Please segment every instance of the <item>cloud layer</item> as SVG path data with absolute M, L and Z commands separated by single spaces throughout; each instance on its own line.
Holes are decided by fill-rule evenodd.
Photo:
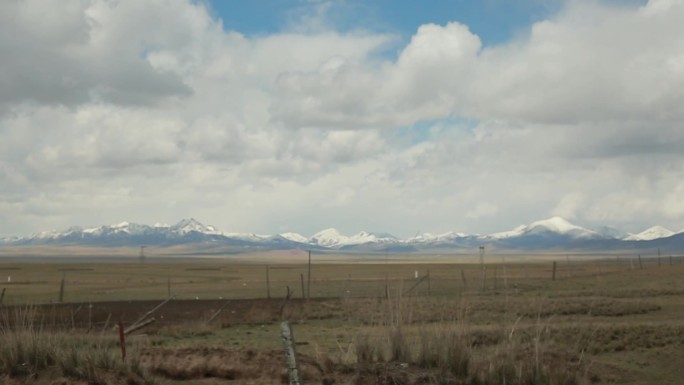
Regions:
M 342 33 L 324 22 L 324 7 L 301 19 L 306 23 L 272 35 L 252 36 L 226 30 L 201 1 L 65 1 L 53 6 L 36 1 L 9 1 L 0 6 L 0 236 L 78 225 L 96 225 L 127 220 L 151 223 L 193 216 L 227 230 L 273 233 L 288 230 L 309 234 L 332 225 L 344 231 L 383 230 L 405 237 L 419 231 L 493 232 L 551 215 L 562 215 L 584 224 L 609 224 L 635 231 L 657 223 L 677 229 L 684 227 L 684 109 L 684 3 L 672 0 L 652 0 L 643 6 L 622 7 L 579 1 L 569 2 L 559 13 L 505 44 L 487 47 L 463 24 L 423 25 L 395 55 L 388 55 L 398 37 L 365 29 Z

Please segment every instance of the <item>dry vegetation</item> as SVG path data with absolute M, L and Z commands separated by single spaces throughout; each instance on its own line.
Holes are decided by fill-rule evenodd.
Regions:
M 488 264 L 484 276 L 479 264 L 420 264 L 398 263 L 315 264 L 312 273 L 312 300 L 302 299 L 302 278 L 306 277 L 305 265 L 287 264 L 269 266 L 270 291 L 265 284 L 267 266 L 207 261 L 197 264 L 149 262 L 143 265 L 118 263 L 38 264 L 22 263 L 0 264 L 0 276 L 11 276 L 3 301 L 0 335 L 0 382 L 12 384 L 34 383 L 41 384 L 273 384 L 288 383 L 278 329 L 281 319 L 292 320 L 305 384 L 559 384 L 679 384 L 684 360 L 684 288 L 680 282 L 684 268 L 675 258 L 673 265 L 649 263 L 641 269 L 628 261 L 559 262 L 554 281 L 551 262 Z M 120 318 L 128 326 L 171 293 L 177 297 L 154 313 L 155 322 L 127 336 L 127 358 L 122 362 L 115 324 Z M 64 278 L 64 303 L 55 303 Z M 429 273 L 431 279 L 415 280 L 415 271 L 422 277 Z M 288 287 L 293 298 L 283 299 Z

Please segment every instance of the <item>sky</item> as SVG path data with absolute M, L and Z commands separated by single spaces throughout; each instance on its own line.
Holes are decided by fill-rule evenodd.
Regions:
M 329 226 L 348 234 L 363 230 L 388 232 L 403 238 L 422 232 L 492 233 L 556 215 L 585 226 L 609 225 L 635 233 L 658 223 L 676 231 L 684 229 L 684 51 L 684 0 L 618 1 L 558 0 L 408 1 L 315 1 L 65 0 L 57 2 L 9 0 L 0 2 L 0 236 L 23 235 L 45 230 L 119 223 L 173 223 L 188 216 L 226 231 L 272 234 L 289 231 L 310 235 Z

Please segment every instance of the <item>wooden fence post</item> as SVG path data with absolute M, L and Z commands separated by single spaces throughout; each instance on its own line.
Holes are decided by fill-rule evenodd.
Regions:
M 307 288 L 307 294 L 306 296 L 307 300 L 310 299 L 311 279 L 311 252 L 309 249 L 308 254 L 308 269 Z
M 288 302 L 291 296 L 291 294 L 289 286 L 286 286 L 286 296 L 282 302 L 279 308 L 279 318 L 282 319 L 284 310 L 286 305 Z
M 281 335 L 288 371 L 288 385 L 301 385 L 299 377 L 299 369 L 296 355 L 294 335 L 289 321 L 284 321 L 280 323 Z
M 0 296 L 0 305 L 2 305 L 4 298 L 6 290 L 6 288 L 3 288 L 1 293 Z
M 307 294 L 305 289 L 303 273 L 301 275 L 300 273 L 301 287 L 302 293 L 302 297 L 303 299 L 307 298 Z
M 126 354 L 125 337 L 123 323 L 120 317 L 119 319 L 118 325 L 119 335 L 119 339 L 121 352 L 122 362 L 125 362 Z
M 430 271 L 428 268 L 427 273 L 427 284 L 428 296 L 431 296 L 431 282 L 430 275 Z
M 58 302 L 61 303 L 63 302 L 64 291 L 65 281 L 65 273 L 63 273 L 63 276 L 61 280 L 59 293 L 59 297 Z
M 506 256 L 502 256 L 503 272 L 504 290 L 508 291 L 508 286 L 507 269 L 505 257 Z
M 271 298 L 270 291 L 270 284 L 269 269 L 270 271 L 269 265 L 266 265 L 266 283 L 267 295 L 267 299 L 269 299 Z
M 463 269 L 461 269 L 461 277 L 464 289 L 464 291 L 467 290 L 467 282 L 465 274 Z
M 92 328 L 92 310 L 93 306 L 92 303 L 89 303 L 88 306 L 88 332 L 90 332 Z
M 640 255 L 639 253 L 638 258 L 640 269 L 643 269 L 643 265 L 642 260 Z
M 385 299 L 389 299 L 389 282 L 387 274 L 385 276 L 385 284 L 384 293 Z
M 660 248 L 657 249 L 658 259 L 658 265 L 660 268 L 661 264 L 661 252 Z
M 484 292 L 486 289 L 486 267 L 483 266 L 482 269 L 482 291 Z
M 553 267 L 552 276 L 552 280 L 555 281 L 556 277 L 557 262 L 555 261 L 553 261 Z

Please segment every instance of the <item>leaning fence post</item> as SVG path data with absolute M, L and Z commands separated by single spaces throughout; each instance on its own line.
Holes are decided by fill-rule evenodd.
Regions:
M 288 372 L 289 385 L 301 385 L 299 377 L 299 370 L 296 356 L 294 336 L 289 321 L 284 321 L 280 323 L 281 335 L 286 361 Z
M 125 362 L 126 355 L 125 336 L 123 324 L 123 323 L 120 317 L 119 319 L 118 326 L 119 336 L 120 348 L 121 352 L 122 362 Z

